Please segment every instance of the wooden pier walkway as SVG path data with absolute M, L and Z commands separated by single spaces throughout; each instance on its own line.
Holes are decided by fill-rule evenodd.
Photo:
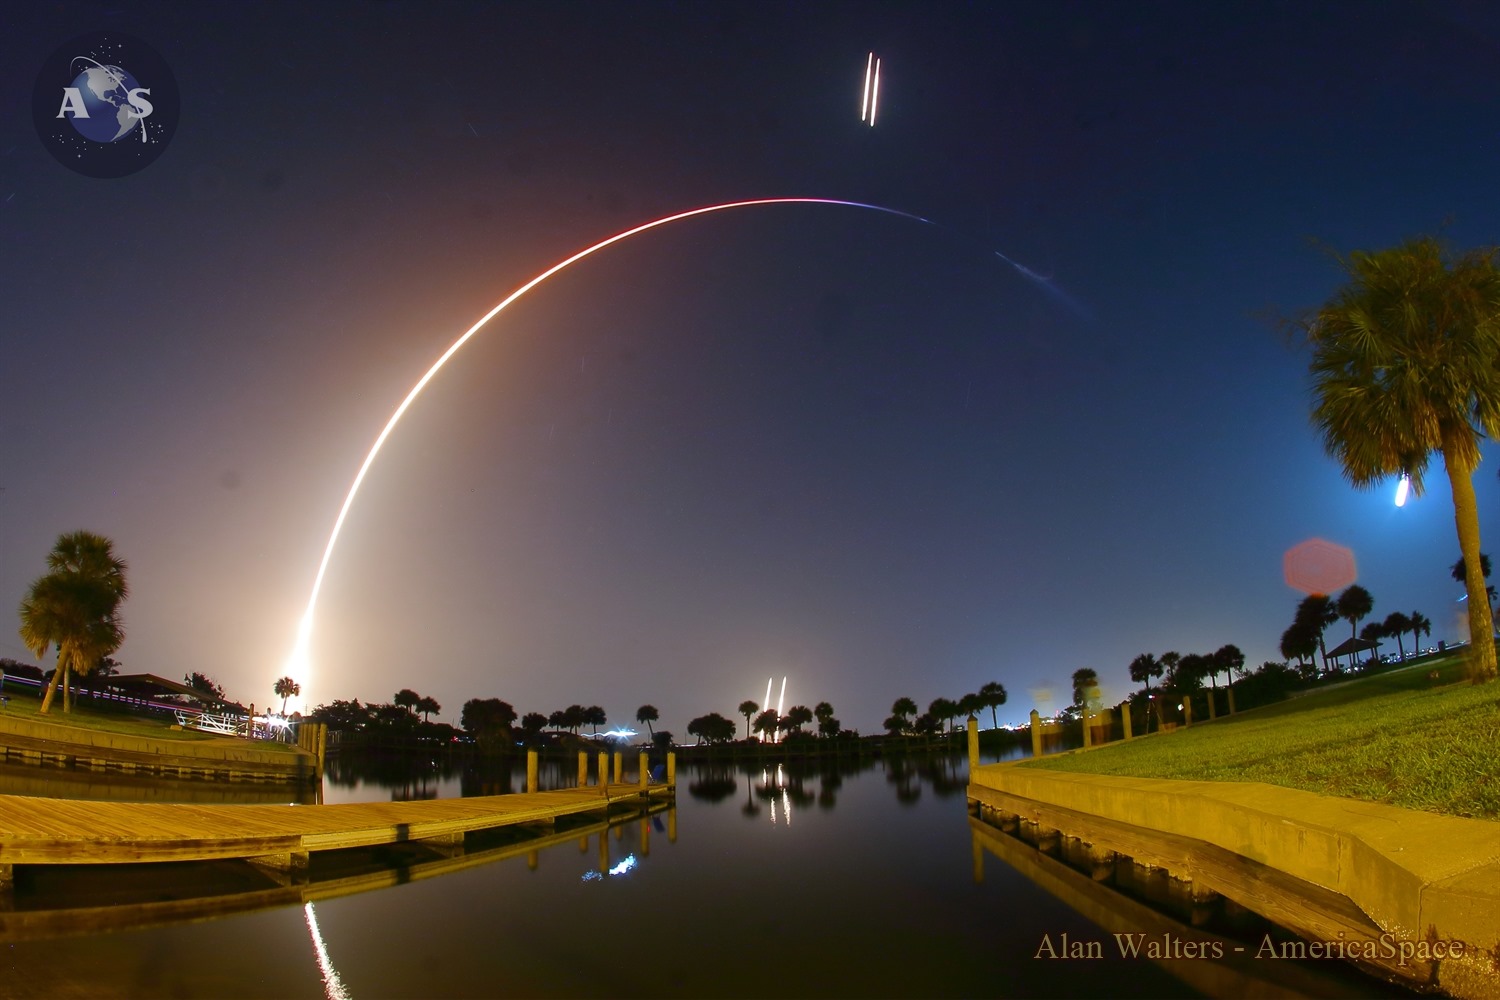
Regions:
M 460 843 L 465 833 L 499 827 L 531 824 L 552 825 L 559 816 L 609 812 L 611 807 L 646 806 L 654 799 L 675 796 L 675 784 L 609 784 L 559 790 L 458 799 L 303 806 L 283 805 L 217 805 L 80 801 L 0 795 L 0 886 L 13 881 L 13 865 L 126 863 L 242 859 L 279 869 L 304 869 L 312 852 L 416 841 Z
M 184 864 L 182 876 L 162 878 L 159 869 L 144 879 L 130 878 L 136 867 L 112 869 L 102 894 L 95 868 L 87 881 L 38 877 L 39 886 L 31 886 L 24 901 L 13 910 L 0 909 L 0 944 L 157 926 L 222 917 L 282 906 L 314 903 L 463 871 L 522 856 L 530 869 L 538 867 L 542 853 L 565 844 L 577 844 L 579 854 L 588 852 L 591 838 L 597 842 L 597 856 L 588 863 L 604 876 L 614 861 L 608 840 L 621 838 L 628 824 L 639 823 L 635 847 L 625 841 L 614 848 L 650 856 L 652 822 L 667 816 L 667 842 L 676 842 L 675 804 L 658 794 L 629 817 L 614 815 L 495 846 L 482 836 L 462 848 L 456 845 L 414 841 L 400 846 L 314 859 L 305 877 L 254 867 L 206 884 L 195 876 L 202 868 Z M 46 874 L 65 873 L 67 868 L 54 868 Z

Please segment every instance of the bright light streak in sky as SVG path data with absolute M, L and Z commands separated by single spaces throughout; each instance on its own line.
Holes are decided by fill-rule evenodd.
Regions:
M 1399 508 L 1404 506 L 1408 498 L 1410 483 L 1409 476 L 1403 474 L 1400 479 L 1397 486 L 1394 500 L 1395 506 Z
M 744 200 L 717 204 L 673 214 L 633 227 L 602 240 L 556 263 L 522 285 L 495 306 L 452 343 L 416 383 L 401 402 L 378 435 L 355 476 L 336 518 L 316 574 L 305 611 L 298 625 L 295 645 L 284 666 L 284 671 L 300 684 L 303 693 L 293 699 L 293 703 L 312 702 L 311 637 L 317 601 L 336 543 L 355 497 L 378 453 L 402 417 L 421 392 L 456 352 L 505 308 L 542 282 L 580 260 L 613 244 L 658 227 L 697 216 L 743 207 L 785 204 L 823 204 L 867 209 L 930 224 L 930 220 L 905 212 L 876 205 L 839 199 L 808 197 L 778 197 Z
M 868 57 L 862 102 L 861 121 L 867 121 L 872 128 L 875 124 L 876 110 L 878 102 L 880 62 L 871 52 Z

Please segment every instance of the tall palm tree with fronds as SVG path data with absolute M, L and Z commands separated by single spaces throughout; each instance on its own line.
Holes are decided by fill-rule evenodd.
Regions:
M 286 702 L 289 698 L 300 694 L 300 685 L 290 676 L 284 676 L 276 681 L 273 686 L 273 694 L 283 698 L 281 714 L 285 715 Z
M 124 629 L 118 608 L 128 594 L 125 563 L 114 555 L 111 540 L 83 530 L 60 535 L 47 560 L 50 572 L 34 582 L 20 606 L 20 636 L 23 642 L 39 659 L 53 646 L 57 651 L 57 665 L 40 710 L 44 714 L 48 714 L 60 680 L 65 688 L 72 673 L 86 675 L 123 643 Z M 70 710 L 65 696 L 64 711 Z
M 654 706 L 647 704 L 640 707 L 637 713 L 637 722 L 647 724 L 649 733 L 652 739 L 654 739 L 654 730 L 651 723 L 659 719 L 659 710 Z
M 740 703 L 737 711 L 745 717 L 747 725 L 747 741 L 750 737 L 750 721 L 752 716 L 759 711 L 759 706 L 755 701 L 747 700 Z
M 1420 642 L 1423 634 L 1431 635 L 1431 621 L 1424 615 L 1418 611 L 1412 613 L 1409 617 L 1409 629 L 1414 637 L 1414 656 L 1420 652 Z
M 1371 487 L 1390 476 L 1408 476 L 1412 492 L 1420 497 L 1430 455 L 1441 454 L 1453 498 L 1456 530 L 1465 564 L 1471 646 L 1471 675 L 1477 683 L 1497 677 L 1492 615 L 1480 569 L 1480 535 L 1473 475 L 1480 460 L 1480 435 L 1500 436 L 1500 273 L 1497 248 L 1472 251 L 1454 258 L 1433 238 L 1418 238 L 1382 252 L 1355 252 L 1342 262 L 1350 281 L 1312 315 L 1299 322 L 1312 348 L 1313 420 L 1328 451 L 1355 487 Z
M 1003 685 L 998 681 L 984 683 L 977 693 L 983 700 L 984 705 L 991 708 L 992 714 L 992 728 L 998 729 L 998 723 L 996 709 L 1007 702 L 1007 692 Z

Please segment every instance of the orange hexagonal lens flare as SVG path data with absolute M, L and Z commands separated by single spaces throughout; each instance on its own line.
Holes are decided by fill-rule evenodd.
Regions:
M 1319 538 L 1310 538 L 1288 549 L 1283 558 L 1284 579 L 1289 586 L 1310 595 L 1331 595 L 1353 584 L 1358 577 L 1354 553 L 1347 547 Z

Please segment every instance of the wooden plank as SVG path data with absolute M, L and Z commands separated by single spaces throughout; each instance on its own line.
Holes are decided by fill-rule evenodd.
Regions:
M 645 805 L 676 790 L 666 787 L 619 784 L 604 791 L 591 787 L 489 797 L 394 803 L 357 803 L 321 806 L 233 805 L 75 801 L 0 795 L 0 864 L 117 863 L 229 858 L 371 846 L 454 835 L 501 826 L 552 821 L 563 815 L 608 811 L 613 804 Z

